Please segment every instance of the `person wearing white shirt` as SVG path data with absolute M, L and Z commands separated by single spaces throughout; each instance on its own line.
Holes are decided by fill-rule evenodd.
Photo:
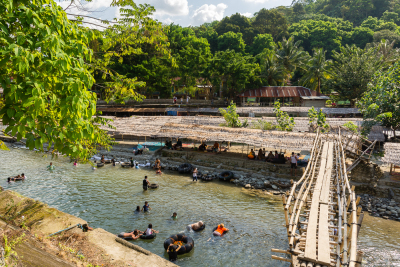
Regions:
M 293 169 L 296 176 L 297 172 L 297 166 L 298 156 L 294 154 L 296 153 L 292 152 L 292 154 L 290 158 L 291 168 L 291 174 L 293 177 Z

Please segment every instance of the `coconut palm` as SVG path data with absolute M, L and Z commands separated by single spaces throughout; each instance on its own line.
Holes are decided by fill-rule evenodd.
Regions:
M 330 74 L 331 60 L 326 60 L 325 53 L 327 52 L 320 48 L 313 48 L 313 56 L 309 59 L 307 63 L 306 62 L 307 67 L 306 71 L 300 82 L 304 85 L 307 86 L 311 89 L 316 90 L 319 94 L 321 91 L 321 81 L 329 78 Z
M 260 77 L 265 79 L 266 80 L 268 85 L 270 86 L 274 86 L 281 85 L 285 79 L 286 77 L 285 68 L 279 63 L 275 54 L 273 53 L 268 53 L 263 55 L 264 56 L 261 60 L 261 73 Z
M 279 47 L 276 52 L 276 56 L 278 60 L 283 66 L 285 68 L 288 81 L 290 78 L 292 73 L 298 68 L 304 68 L 304 63 L 309 56 L 307 52 L 303 51 L 301 47 L 299 47 L 301 41 L 294 42 L 293 36 L 288 39 L 283 38 L 283 41 L 278 43 Z

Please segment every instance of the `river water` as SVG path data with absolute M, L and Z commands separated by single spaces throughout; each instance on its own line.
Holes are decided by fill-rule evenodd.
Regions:
M 64 157 L 55 158 L 23 149 L 12 149 L 8 151 L 0 151 L 0 162 L 1 186 L 46 203 L 60 210 L 86 220 L 94 227 L 99 227 L 116 234 L 136 229 L 145 230 L 148 223 L 152 223 L 154 229 L 161 231 L 154 240 L 135 240 L 134 243 L 162 257 L 168 258 L 163 247 L 164 240 L 171 235 L 182 232 L 189 234 L 194 239 L 195 247 L 191 253 L 179 257 L 177 264 L 181 266 L 289 266 L 283 262 L 271 260 L 271 248 L 285 249 L 287 245 L 286 232 L 284 228 L 284 216 L 281 197 L 252 195 L 245 190 L 227 183 L 217 182 L 192 182 L 190 177 L 170 172 L 158 177 L 149 169 L 128 169 L 107 165 L 94 171 L 88 164 L 75 167 Z M 359 248 L 365 252 L 365 266 L 400 266 L 400 223 L 371 217 L 366 215 L 360 234 Z M 188 233 L 185 226 L 200 220 L 206 223 L 206 229 L 199 233 Z M 211 233 L 212 228 L 222 222 L 231 231 L 223 237 L 213 237 Z M 151 182 L 158 183 L 160 187 L 155 190 L 142 191 L 142 180 L 146 174 Z M 7 184 L 6 177 L 24 172 L 28 177 L 26 181 Z M 152 209 L 149 213 L 134 214 L 136 206 L 143 206 L 144 201 L 148 201 Z M 51 160 L 55 166 L 55 171 L 47 171 L 46 167 Z M 173 221 L 170 217 L 174 211 L 178 213 L 178 219 Z

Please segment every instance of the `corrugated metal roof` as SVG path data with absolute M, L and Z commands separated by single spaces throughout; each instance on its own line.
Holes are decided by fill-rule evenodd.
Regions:
M 239 97 L 266 97 L 270 98 L 283 97 L 295 97 L 318 96 L 325 96 L 322 94 L 304 87 L 298 86 L 265 86 L 257 89 L 249 90 L 239 95 Z
M 164 112 L 167 110 L 164 108 L 140 108 L 122 107 L 99 107 L 98 106 L 97 111 L 108 112 L 158 112 Z
M 300 98 L 304 99 L 309 100 L 327 100 L 331 99 L 327 96 L 303 96 Z

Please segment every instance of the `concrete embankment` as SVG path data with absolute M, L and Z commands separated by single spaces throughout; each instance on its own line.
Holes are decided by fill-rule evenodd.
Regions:
M 17 240 L 19 244 L 12 249 L 17 253 L 5 259 L 11 264 L 20 264 L 17 266 L 39 266 L 43 267 L 52 266 L 94 266 L 162 266 L 171 267 L 176 265 L 150 252 L 130 243 L 118 242 L 115 235 L 99 228 L 84 233 L 79 227 L 74 227 L 70 230 L 61 233 L 48 238 L 49 234 L 80 224 L 86 224 L 84 220 L 60 211 L 43 203 L 21 195 L 15 192 L 7 190 L 0 193 L 0 231 L 8 237 L 9 243 Z

